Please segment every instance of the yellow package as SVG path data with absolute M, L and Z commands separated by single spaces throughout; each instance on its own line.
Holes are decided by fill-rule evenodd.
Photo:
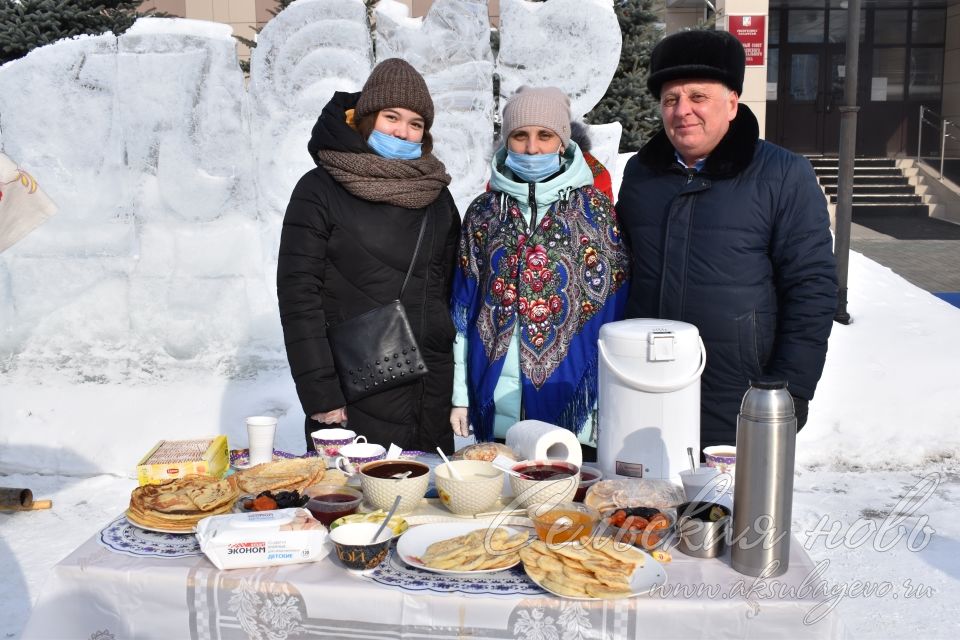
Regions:
M 229 467 L 229 457 L 227 439 L 225 435 L 218 436 L 191 440 L 161 440 L 138 462 L 137 473 L 139 485 L 154 484 L 192 474 L 207 475 L 222 479 Z

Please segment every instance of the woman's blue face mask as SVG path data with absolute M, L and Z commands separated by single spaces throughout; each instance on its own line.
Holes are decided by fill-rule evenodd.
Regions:
M 367 140 L 368 145 L 379 155 L 388 159 L 411 160 L 421 157 L 421 143 L 404 140 L 381 132 L 375 129 L 371 133 Z
M 512 172 L 526 182 L 538 182 L 560 171 L 560 158 L 559 153 L 549 153 L 533 155 L 513 152 L 508 149 L 505 164 Z

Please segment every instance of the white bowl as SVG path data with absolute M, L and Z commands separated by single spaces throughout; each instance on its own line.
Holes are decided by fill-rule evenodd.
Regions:
M 580 473 L 579 466 L 568 462 L 552 460 L 530 461 L 519 463 L 513 466 L 513 470 L 522 473 L 526 470 L 530 470 L 547 467 L 558 467 L 571 474 L 559 479 L 544 480 L 526 479 L 511 475 L 509 477 L 511 488 L 515 497 L 514 502 L 518 503 L 521 508 L 528 508 L 535 505 L 544 503 L 553 504 L 573 501 L 580 482 Z
M 456 460 L 437 466 L 434 471 L 435 482 L 440 500 L 452 513 L 459 515 L 473 515 L 491 510 L 497 505 L 504 485 L 503 472 L 487 461 L 465 460 Z M 450 472 L 451 465 L 463 480 L 457 480 Z

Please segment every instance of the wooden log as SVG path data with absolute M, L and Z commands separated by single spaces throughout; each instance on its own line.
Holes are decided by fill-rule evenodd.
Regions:
M 25 508 L 29 508 L 33 503 L 33 496 L 31 490 L 26 488 L 12 488 L 0 487 L 0 509 L 7 510 L 19 510 Z
M 19 510 L 23 511 L 43 510 L 52 508 L 52 500 L 34 500 L 29 507 L 23 507 Z

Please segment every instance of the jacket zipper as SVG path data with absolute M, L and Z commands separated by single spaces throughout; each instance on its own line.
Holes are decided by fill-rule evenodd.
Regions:
M 528 205 L 530 209 L 530 219 L 528 231 L 528 235 L 533 235 L 535 228 L 537 216 L 536 183 L 529 183 Z

